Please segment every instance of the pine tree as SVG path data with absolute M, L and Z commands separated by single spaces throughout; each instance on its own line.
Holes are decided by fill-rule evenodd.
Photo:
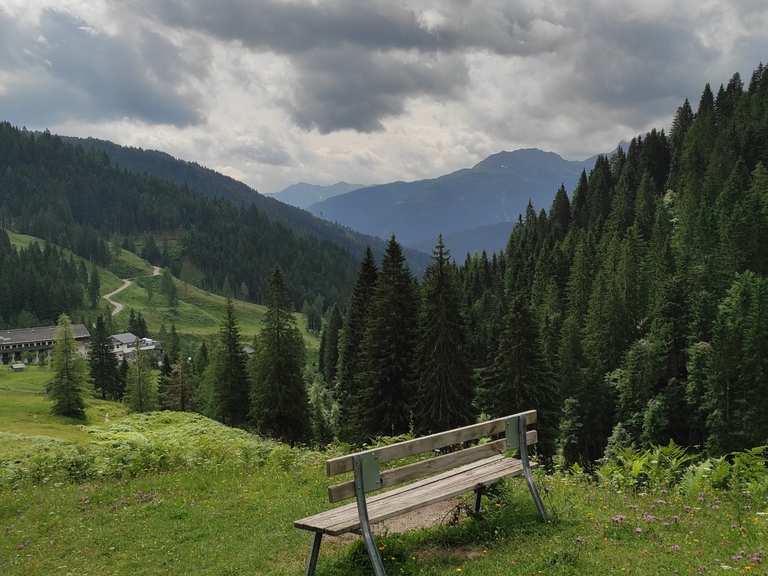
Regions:
M 51 414 L 85 420 L 85 405 L 83 397 L 85 392 L 86 380 L 86 371 L 84 363 L 77 353 L 77 346 L 73 336 L 70 319 L 66 314 L 62 314 L 59 318 L 53 353 L 53 363 L 54 377 L 48 387 L 48 394 L 53 403 Z
M 249 392 L 250 386 L 246 366 L 246 361 L 241 342 L 239 329 L 231 299 L 227 299 L 225 317 L 220 330 L 220 340 L 221 348 L 220 355 L 216 364 L 216 378 L 214 382 L 213 395 L 214 413 L 217 419 L 230 426 L 241 426 L 246 423 L 249 403 Z
M 162 273 L 160 281 L 160 287 L 161 291 L 166 298 L 169 306 L 175 308 L 178 303 L 178 295 L 174 280 L 169 269 L 165 268 Z
M 407 432 L 410 426 L 410 412 L 414 397 L 415 371 L 414 356 L 417 339 L 417 318 L 418 300 L 415 284 L 400 247 L 393 235 L 388 242 L 376 283 L 364 337 L 362 370 L 360 376 L 360 397 L 366 435 L 370 437 L 401 434 Z
M 194 392 L 192 375 L 190 370 L 191 366 L 190 363 L 184 360 L 179 360 L 173 366 L 167 383 L 165 398 L 165 405 L 166 409 L 178 411 L 188 411 L 192 409 Z
M 259 335 L 256 351 L 252 358 L 250 369 L 253 383 L 251 417 L 259 432 L 293 444 L 308 441 L 311 431 L 308 398 L 303 373 L 305 354 L 304 343 L 289 307 L 287 292 L 280 269 L 275 269 L 271 277 L 268 308 L 263 327 Z
M 499 417 L 535 408 L 538 413 L 539 447 L 546 456 L 553 455 L 556 433 L 556 393 L 552 374 L 543 361 L 537 330 L 527 305 L 520 295 L 513 297 L 504 324 L 504 328 L 494 362 L 484 373 L 478 398 L 481 408 L 492 416 Z
M 164 352 L 162 359 L 162 363 L 157 381 L 157 393 L 160 410 L 171 410 L 169 392 L 170 382 L 173 369 L 171 361 L 168 354 Z
M 119 399 L 119 378 L 117 358 L 112 351 L 111 339 L 105 325 L 104 318 L 100 315 L 91 334 L 91 345 L 89 357 L 91 380 L 96 391 L 98 391 L 102 399 L 110 399 L 115 400 Z
M 339 342 L 340 332 L 342 328 L 342 318 L 337 306 L 335 304 L 329 314 L 328 321 L 323 332 L 323 340 L 324 346 L 322 350 L 323 354 L 322 373 L 326 383 L 331 385 L 335 382 L 337 371 L 339 351 Z
M 149 412 L 158 409 L 156 386 L 153 385 L 150 379 L 150 369 L 142 351 L 137 342 L 135 353 L 135 359 L 129 366 L 126 378 L 126 388 L 124 401 L 133 412 Z
M 95 265 L 92 265 L 90 275 L 88 286 L 88 292 L 90 303 L 92 308 L 96 308 L 100 298 L 100 279 L 98 270 Z
M 129 364 L 125 356 L 119 364 L 118 371 L 117 390 L 115 395 L 115 399 L 120 401 L 124 400 L 126 390 L 128 381 Z
M 348 313 L 339 340 L 339 353 L 337 378 L 335 394 L 339 407 L 339 428 L 338 432 L 340 439 L 349 442 L 357 442 L 362 440 L 364 435 L 364 416 L 358 383 L 362 365 L 362 343 L 369 314 L 378 273 L 372 252 L 369 247 L 361 264 L 357 280 L 353 290 Z
M 461 313 L 461 295 L 449 255 L 440 236 L 433 252 L 432 261 L 424 276 L 419 317 L 419 340 L 417 350 L 417 390 L 413 416 L 415 431 L 419 434 L 446 430 L 469 424 L 473 419 L 473 388 L 472 373 L 468 362 L 464 320 Z

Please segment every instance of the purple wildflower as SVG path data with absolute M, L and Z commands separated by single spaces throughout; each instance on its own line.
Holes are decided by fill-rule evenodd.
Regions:
M 612 516 L 611 520 L 615 523 L 622 523 L 626 518 L 626 516 L 622 514 L 617 514 L 613 516 Z
M 680 551 L 681 547 L 677 544 L 673 544 L 671 547 L 671 551 L 676 552 Z

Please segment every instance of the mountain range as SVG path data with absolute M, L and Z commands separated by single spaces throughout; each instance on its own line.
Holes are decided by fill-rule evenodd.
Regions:
M 364 233 L 384 238 L 394 233 L 405 246 L 424 251 L 431 250 L 438 235 L 442 234 L 447 245 L 457 259 L 463 258 L 467 251 L 487 250 L 492 251 L 504 248 L 514 221 L 524 212 L 529 201 L 538 209 L 547 209 L 561 183 L 570 191 L 575 186 L 582 171 L 592 169 L 596 156 L 583 161 L 567 160 L 555 153 L 530 148 L 493 154 L 470 168 L 463 169 L 435 178 L 406 182 L 401 181 L 365 187 L 332 197 L 309 206 L 308 210 L 317 216 Z
M 352 184 L 342 181 L 331 185 L 324 185 L 312 184 L 304 182 L 293 184 L 276 193 L 270 194 L 270 196 L 284 203 L 303 209 L 311 205 L 332 197 L 350 192 L 365 186 L 361 184 Z

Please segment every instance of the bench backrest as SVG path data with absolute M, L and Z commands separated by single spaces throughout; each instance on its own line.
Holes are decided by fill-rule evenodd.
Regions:
M 436 474 L 511 450 L 519 450 L 523 433 L 526 439 L 525 446 L 521 452 L 525 452 L 527 446 L 537 443 L 537 430 L 528 430 L 528 426 L 536 423 L 536 410 L 516 414 L 365 451 L 338 457 L 326 461 L 326 472 L 329 477 L 353 471 L 355 460 L 359 462 L 358 468 L 363 489 L 368 492 L 399 484 L 431 474 Z M 503 436 L 497 440 L 459 450 L 388 470 L 381 470 L 380 464 L 390 461 L 461 444 L 481 438 Z M 355 495 L 355 484 L 353 480 L 328 487 L 329 502 L 336 502 Z

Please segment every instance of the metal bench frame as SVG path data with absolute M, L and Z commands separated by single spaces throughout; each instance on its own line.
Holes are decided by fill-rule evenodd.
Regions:
M 373 567 L 375 576 L 386 576 L 384 565 L 374 538 L 368 512 L 366 493 L 382 488 L 383 484 L 379 463 L 376 457 L 376 452 L 382 449 L 374 449 L 351 455 L 355 500 L 360 523 L 360 532 Z M 541 520 L 547 520 L 546 512 L 538 491 L 533 480 L 527 446 L 530 441 L 528 435 L 528 416 L 532 413 L 535 420 L 535 412 L 529 411 L 496 420 L 503 421 L 505 436 L 504 442 L 506 450 L 517 450 L 522 467 L 522 474 L 525 478 L 539 516 Z M 315 574 L 322 538 L 324 532 L 317 530 L 314 534 L 310 549 L 305 575 L 311 576 Z M 483 485 L 475 488 L 474 511 L 480 513 Z M 331 460 L 327 464 L 329 476 L 333 474 Z M 456 429 L 439 434 L 448 434 L 462 429 Z M 328 489 L 333 502 L 333 489 Z M 399 445 L 395 444 L 387 447 L 391 449 Z

